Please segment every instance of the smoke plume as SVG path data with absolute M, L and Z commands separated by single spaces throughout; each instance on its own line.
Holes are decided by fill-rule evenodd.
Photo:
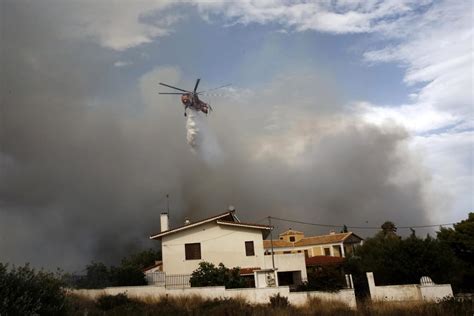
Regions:
M 0 148 L 0 261 L 22 264 L 26 262 L 50 268 L 58 266 L 68 270 L 80 269 L 91 260 L 114 262 L 133 251 L 158 245 L 147 237 L 159 229 L 159 214 L 166 206 L 163 197 L 169 192 L 171 226 L 181 225 L 185 215 L 195 220 L 221 212 L 230 204 L 236 205 L 238 217 L 247 222 L 257 221 L 269 215 L 305 221 L 351 225 L 378 225 L 389 219 L 400 225 L 426 223 L 428 211 L 436 207 L 431 202 L 430 178 L 420 166 L 419 157 L 407 146 L 410 137 L 404 129 L 390 124 L 376 126 L 365 123 L 339 100 L 340 88 L 329 76 L 297 70 L 282 73 L 252 90 L 236 89 L 235 96 L 212 100 L 215 111 L 206 116 L 190 111 L 186 122 L 178 98 L 158 95 L 157 83 L 161 81 L 184 86 L 193 85 L 183 79 L 191 76 L 174 67 L 158 67 L 133 80 L 123 77 L 121 69 L 112 66 L 117 59 L 115 53 L 87 42 L 64 39 L 58 20 L 59 15 L 31 2 L 2 2 L 8 13 L 2 15 L 1 95 Z M 299 228 L 309 234 L 328 232 L 307 226 Z M 278 231 L 294 225 L 276 222 Z M 192 155 L 189 145 L 197 152 Z

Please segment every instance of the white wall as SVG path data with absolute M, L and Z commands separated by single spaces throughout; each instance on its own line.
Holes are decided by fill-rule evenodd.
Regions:
M 376 286 L 374 280 L 373 272 L 367 272 L 367 276 L 371 298 L 372 300 L 379 301 L 419 301 L 423 300 L 428 301 L 434 301 L 439 300 L 445 297 L 453 297 L 452 289 L 450 284 L 435 285 L 426 285 L 422 286 L 417 284 L 383 286 Z
M 343 289 L 338 292 L 325 292 L 319 291 L 297 292 L 290 292 L 288 298 L 290 303 L 296 305 L 302 305 L 306 303 L 309 298 L 318 298 L 322 300 L 329 301 L 336 301 L 341 302 L 347 305 L 352 308 L 356 309 L 356 299 L 354 289 Z
M 293 271 L 301 271 L 301 277 L 303 282 L 307 280 L 307 273 L 305 261 L 305 257 L 303 253 L 298 253 L 294 254 L 282 254 L 274 255 L 275 267 L 278 272 Z M 265 255 L 264 258 L 264 266 L 261 268 L 268 269 L 273 268 L 272 259 L 272 255 Z
M 254 275 L 255 285 L 256 288 L 260 288 L 273 287 L 278 286 L 278 279 L 276 274 L 275 271 L 265 270 L 256 270 L 258 271 L 254 271 Z
M 206 261 L 217 265 L 222 262 L 227 268 L 239 267 L 243 268 L 258 267 L 262 267 L 264 263 L 263 238 L 261 230 L 241 227 L 218 225 L 214 222 L 193 227 L 167 236 L 162 237 L 163 271 L 169 274 L 191 274 L 198 266 L 199 262 Z M 201 243 L 201 260 L 185 260 L 185 243 L 197 243 Z M 246 256 L 245 249 L 245 241 L 254 241 L 255 256 Z
M 268 288 L 234 289 L 226 289 L 223 287 L 201 287 L 181 289 L 167 289 L 163 287 L 147 286 L 136 286 L 134 287 L 113 287 L 100 290 L 70 290 L 72 293 L 85 296 L 94 299 L 104 294 L 111 295 L 116 295 L 120 293 L 125 293 L 130 297 L 140 298 L 145 299 L 145 298 L 166 296 L 183 296 L 196 295 L 205 298 L 242 298 L 250 303 L 255 304 L 259 303 L 264 304 L 269 303 L 270 297 L 278 294 L 288 298 L 289 302 L 294 305 L 303 305 L 307 303 L 308 298 L 319 298 L 323 300 L 338 301 L 343 303 L 352 308 L 356 309 L 356 301 L 353 289 L 345 289 L 335 293 L 315 291 L 303 292 L 290 292 L 288 286 Z
M 428 285 L 422 286 L 420 285 L 419 287 L 421 294 L 422 299 L 426 301 L 438 301 L 446 297 L 453 297 L 453 294 L 452 289 L 450 284 L 437 284 L 433 285 Z

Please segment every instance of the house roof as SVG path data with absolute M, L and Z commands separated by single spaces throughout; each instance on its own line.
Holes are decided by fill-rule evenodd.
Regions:
M 274 227 L 272 226 L 259 224 L 251 223 L 236 222 L 221 220 L 216 220 L 217 224 L 235 226 L 245 227 L 261 229 L 270 230 Z
M 151 270 L 158 267 L 163 265 L 162 261 L 155 261 L 155 264 L 151 266 L 149 266 L 145 268 L 142 270 L 144 273 L 149 270 Z
M 274 227 L 270 226 L 251 223 L 243 223 L 235 216 L 234 211 L 229 211 L 224 213 L 207 218 L 196 222 L 165 231 L 150 236 L 150 239 L 158 239 L 164 236 L 172 234 L 181 231 L 194 227 L 215 221 L 218 225 L 222 225 L 242 227 L 251 228 L 251 229 L 270 230 Z M 264 235 L 265 239 L 268 233 Z
M 314 245 L 328 244 L 344 242 L 348 238 L 351 236 L 354 236 L 362 241 L 363 239 L 351 232 L 346 233 L 340 233 L 324 235 L 308 237 L 303 238 L 296 242 L 289 242 L 282 240 L 273 240 L 273 248 L 296 247 Z M 264 248 L 271 248 L 272 240 L 264 240 Z
M 317 266 L 332 265 L 336 265 L 340 264 L 344 262 L 345 258 L 341 257 L 329 256 L 315 256 L 306 258 L 305 259 L 306 266 Z
M 293 230 L 290 228 L 290 229 L 280 234 L 279 235 L 279 236 L 296 235 L 303 235 L 304 233 L 299 231 Z
M 240 268 L 240 275 L 253 275 L 253 272 L 257 270 L 260 270 L 260 267 L 252 267 L 248 268 Z

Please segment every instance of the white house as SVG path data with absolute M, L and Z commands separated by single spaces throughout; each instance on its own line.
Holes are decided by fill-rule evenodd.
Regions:
M 252 223 L 243 223 L 236 216 L 234 211 L 227 212 L 192 223 L 188 221 L 182 226 L 170 229 L 168 216 L 167 212 L 161 214 L 161 232 L 149 237 L 154 240 L 161 240 L 162 246 L 162 271 L 167 275 L 188 275 L 198 268 L 200 262 L 205 261 L 217 265 L 221 263 L 230 268 L 237 267 L 241 268 L 241 274 L 253 276 L 256 287 L 278 286 L 280 278 L 284 284 L 298 283 L 307 279 L 306 268 L 303 254 L 299 254 L 279 256 L 265 256 L 264 252 L 263 239 L 267 237 L 271 230 L 271 226 Z

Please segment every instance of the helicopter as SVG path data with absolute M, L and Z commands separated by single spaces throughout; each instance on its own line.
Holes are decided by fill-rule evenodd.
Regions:
M 174 95 L 181 95 L 181 101 L 185 107 L 184 114 L 185 118 L 187 116 L 186 109 L 190 108 L 196 111 L 200 111 L 206 114 L 213 110 L 210 104 L 206 103 L 199 99 L 199 95 L 205 92 L 222 88 L 231 85 L 229 84 L 212 89 L 205 91 L 196 92 L 200 81 L 198 77 L 193 91 L 189 91 L 160 82 L 159 83 L 160 85 L 177 90 L 183 92 L 159 92 L 159 94 Z

